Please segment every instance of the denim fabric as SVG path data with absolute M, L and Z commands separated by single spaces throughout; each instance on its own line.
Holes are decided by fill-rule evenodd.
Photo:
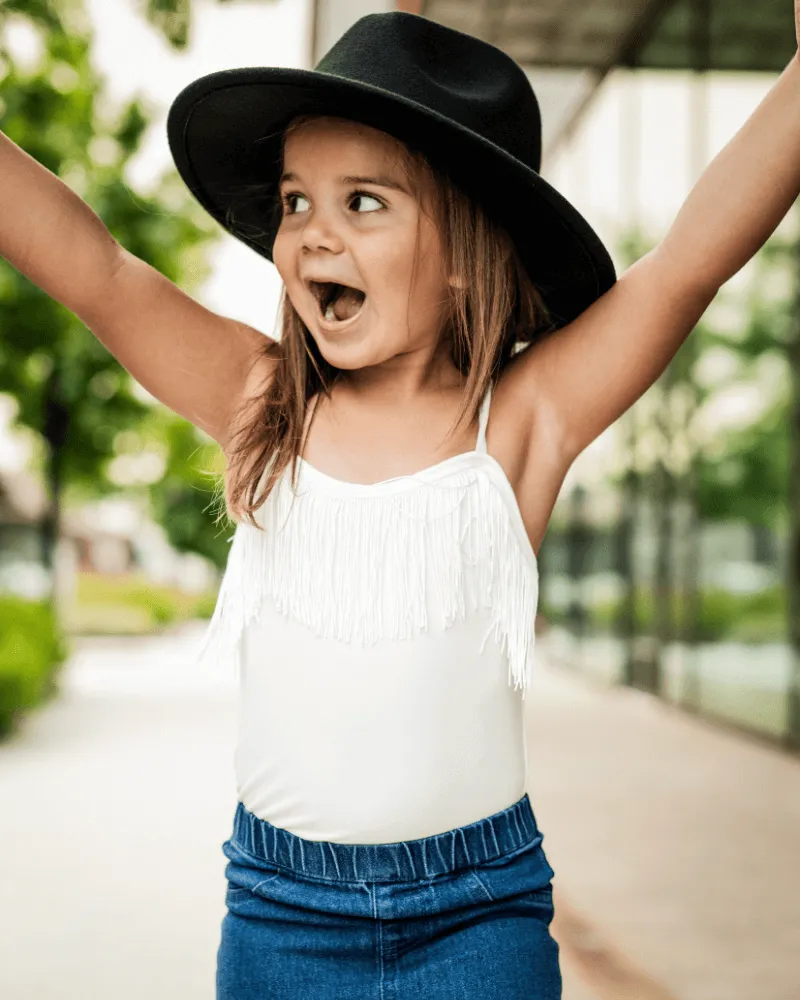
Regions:
M 541 847 L 542 839 L 527 795 L 505 810 L 465 826 L 418 840 L 383 844 L 348 844 L 306 840 L 256 817 L 239 802 L 232 835 L 223 845 L 228 885 L 217 964 L 217 1000 L 445 1000 L 561 1000 L 558 946 L 548 930 L 553 917 L 552 870 Z

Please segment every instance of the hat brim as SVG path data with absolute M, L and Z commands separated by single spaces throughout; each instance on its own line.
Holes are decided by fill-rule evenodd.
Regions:
M 328 114 L 356 120 L 386 132 L 424 151 L 433 163 L 444 167 L 456 183 L 474 198 L 509 232 L 527 272 L 542 294 L 554 329 L 574 319 L 614 284 L 617 276 L 610 255 L 586 219 L 539 173 L 481 135 L 416 102 L 377 87 L 318 71 L 276 67 L 257 67 L 218 71 L 195 80 L 180 92 L 169 109 L 167 124 L 168 145 L 180 175 L 198 202 L 227 231 L 270 261 L 279 214 L 265 212 L 265 206 L 276 206 L 283 130 L 297 114 Z M 258 199 L 241 198 L 242 185 L 264 184 L 264 194 Z M 237 209 L 230 211 L 238 195 Z

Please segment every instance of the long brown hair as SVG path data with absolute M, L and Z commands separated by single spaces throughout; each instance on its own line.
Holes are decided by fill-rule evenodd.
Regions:
M 551 327 L 542 296 L 524 269 L 509 234 L 455 184 L 446 172 L 432 165 L 422 152 L 396 140 L 401 164 L 412 186 L 427 172 L 432 184 L 434 216 L 444 248 L 446 273 L 458 279 L 449 289 L 448 307 L 441 336 L 449 338 L 452 362 L 465 378 L 461 406 L 451 433 L 465 420 L 473 421 L 484 394 L 514 353 L 545 335 Z M 272 361 L 272 376 L 264 392 L 247 401 L 238 414 L 232 439 L 236 442 L 229 455 L 224 494 L 229 518 L 233 511 L 260 528 L 254 516 L 287 466 L 300 454 L 309 401 L 318 393 L 328 395 L 343 373 L 326 361 L 283 288 L 281 299 L 282 320 L 280 341 L 267 338 L 262 353 Z M 282 140 L 308 122 L 324 116 L 306 115 L 293 119 Z M 264 195 L 264 185 L 251 185 L 241 193 L 250 200 Z M 263 476 L 265 486 L 256 495 Z

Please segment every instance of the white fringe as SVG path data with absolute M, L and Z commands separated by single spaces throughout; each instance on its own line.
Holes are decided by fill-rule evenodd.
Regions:
M 256 516 L 264 531 L 242 521 L 237 525 L 217 603 L 198 657 L 233 658 L 238 672 L 242 630 L 257 617 L 266 599 L 284 615 L 308 626 L 318 635 L 368 647 L 383 638 L 402 640 L 425 631 L 428 625 L 428 586 L 434 586 L 448 625 L 464 618 L 469 606 L 491 609 L 492 631 L 509 659 L 509 682 L 525 694 L 529 684 L 535 638 L 534 625 L 538 596 L 538 573 L 533 571 L 512 526 L 506 501 L 488 477 L 472 467 L 391 495 L 335 495 L 323 489 L 305 488 L 301 474 L 296 495 L 291 488 L 288 468 Z

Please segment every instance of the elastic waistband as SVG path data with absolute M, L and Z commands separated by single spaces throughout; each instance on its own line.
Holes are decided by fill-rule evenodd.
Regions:
M 527 792 L 518 802 L 495 814 L 459 828 L 416 840 L 376 844 L 354 844 L 307 840 L 257 817 L 239 801 L 235 814 L 232 837 L 226 844 L 226 854 L 231 858 L 237 848 L 253 859 L 315 878 L 328 880 L 386 882 L 425 879 L 481 864 L 527 846 L 534 847 L 542 842 Z

